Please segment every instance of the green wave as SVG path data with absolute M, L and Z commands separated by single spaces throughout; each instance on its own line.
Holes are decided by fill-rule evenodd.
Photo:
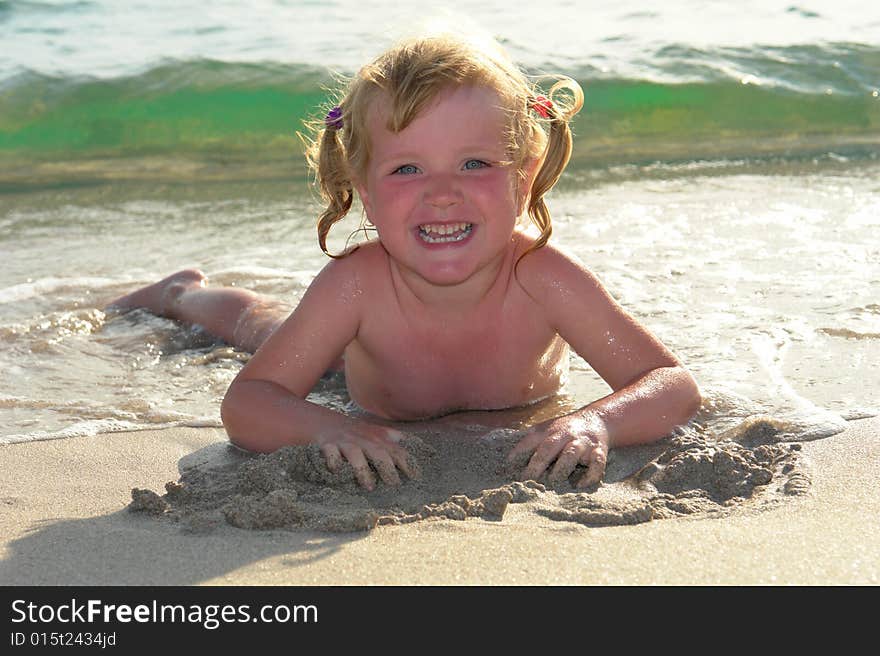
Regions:
M 574 126 L 579 144 L 577 155 L 581 161 L 608 161 L 678 160 L 701 157 L 725 158 L 776 155 L 781 156 L 838 150 L 874 152 L 880 144 L 880 99 L 871 94 L 807 93 L 731 81 L 669 84 L 622 80 L 601 80 L 586 84 L 586 110 Z
M 234 162 L 237 176 L 246 168 L 267 176 L 273 162 L 285 162 L 284 175 L 302 168 L 301 145 L 296 134 L 306 119 L 314 118 L 328 100 L 329 72 L 303 66 L 272 64 L 230 64 L 202 61 L 170 63 L 127 78 L 67 80 L 23 73 L 0 86 L 0 181 L 100 175 L 113 177 L 161 175 L 162 167 L 137 166 L 143 159 L 199 162 L 195 168 L 167 167 L 172 176 L 193 175 Z M 735 80 L 669 83 L 619 79 L 580 79 L 586 94 L 586 107 L 572 125 L 577 138 L 573 166 L 600 166 L 612 163 L 781 155 L 847 149 L 875 153 L 880 142 L 880 100 L 876 92 L 832 93 L 795 91 L 776 85 L 743 84 Z
M 265 146 L 275 147 L 291 142 L 301 120 L 326 98 L 319 85 L 325 82 L 317 71 L 204 62 L 179 66 L 163 66 L 140 75 L 118 80 L 64 80 L 27 74 L 8 84 L 0 94 L 0 151 L 19 151 L 80 154 L 137 154 L 181 151 L 190 149 L 237 150 Z

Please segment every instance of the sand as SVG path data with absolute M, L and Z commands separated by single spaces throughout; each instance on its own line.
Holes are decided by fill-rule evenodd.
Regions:
M 880 464 L 880 418 L 849 421 L 844 431 L 822 439 L 786 434 L 783 426 L 759 419 L 734 435 L 681 434 L 655 446 L 613 450 L 605 484 L 584 493 L 564 484 L 516 481 L 499 463 L 514 431 L 496 430 L 456 449 L 442 441 L 436 426 L 417 435 L 424 476 L 393 491 L 381 486 L 367 494 L 343 477 L 331 480 L 307 446 L 257 458 L 229 446 L 221 429 L 176 428 L 0 446 L 0 534 L 3 540 L 0 585 L 134 585 L 565 584 L 876 584 L 880 578 L 880 491 L 874 480 Z
M 705 429 L 685 431 L 657 444 L 612 452 L 603 485 L 582 491 L 574 484 L 584 472 L 580 467 L 567 481 L 518 480 L 526 461 L 510 464 L 505 457 L 524 435 L 520 430 L 450 425 L 450 421 L 424 422 L 410 428 L 407 448 L 422 474 L 397 486 L 380 485 L 369 493 L 358 486 L 350 466 L 331 474 L 317 445 L 288 447 L 267 455 L 250 454 L 224 444 L 182 463 L 181 479 L 167 482 L 162 492 L 134 487 L 129 509 L 178 522 L 184 530 L 205 533 L 224 523 L 244 529 L 308 529 L 329 532 L 366 531 L 382 526 L 439 520 L 463 521 L 470 517 L 501 522 L 510 504 L 524 504 L 532 513 L 554 520 L 594 526 L 628 525 L 685 515 L 720 514 L 742 504 L 757 505 L 778 502 L 781 497 L 806 493 L 810 484 L 809 473 L 800 456 L 802 431 L 789 432 L 787 423 L 758 415 L 720 433 Z

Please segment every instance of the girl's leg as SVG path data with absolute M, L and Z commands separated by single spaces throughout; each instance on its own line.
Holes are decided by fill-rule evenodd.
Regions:
M 210 333 L 245 351 L 254 352 L 285 319 L 291 310 L 277 302 L 240 288 L 206 288 L 207 278 L 200 270 L 188 269 L 176 273 L 158 282 L 115 300 L 109 308 L 129 308 L 142 307 L 158 315 L 192 324 L 198 324 Z

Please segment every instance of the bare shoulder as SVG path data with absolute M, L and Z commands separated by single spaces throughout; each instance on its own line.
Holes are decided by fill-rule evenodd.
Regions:
M 324 287 L 337 287 L 342 293 L 349 289 L 354 293 L 362 292 L 362 286 L 366 284 L 386 266 L 386 252 L 376 240 L 361 245 L 346 255 L 331 259 L 318 274 L 313 282 L 313 286 Z
M 370 271 L 377 266 L 380 256 L 371 245 L 366 245 L 343 257 L 330 260 L 316 276 L 291 314 L 262 345 L 239 374 L 239 380 L 257 379 L 275 382 L 303 399 L 322 374 L 336 362 L 347 346 L 355 339 L 367 308 L 365 288 L 369 289 Z
M 614 389 L 619 389 L 649 369 L 671 366 L 679 366 L 679 362 L 667 348 L 615 300 L 600 281 L 576 256 L 549 244 L 522 257 L 517 277 L 520 285 L 541 307 L 548 321 L 565 341 Z
M 280 331 L 283 335 L 288 328 L 307 325 L 332 332 L 338 328 L 347 334 L 355 331 L 366 307 L 365 298 L 375 286 L 376 271 L 382 269 L 385 251 L 371 241 L 341 257 L 332 258 L 317 274 Z
M 527 253 L 521 258 L 516 266 L 516 280 L 527 294 L 534 300 L 545 307 L 557 307 L 561 303 L 569 303 L 574 300 L 573 295 L 582 300 L 590 301 L 590 296 L 595 295 L 595 300 L 607 298 L 607 293 L 600 281 L 575 254 L 552 243 L 548 243 L 542 247 Z M 523 252 L 531 245 L 527 240 Z

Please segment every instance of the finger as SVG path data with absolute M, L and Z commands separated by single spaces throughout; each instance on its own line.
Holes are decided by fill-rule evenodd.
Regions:
M 557 483 L 567 479 L 575 469 L 579 463 L 584 453 L 584 446 L 575 441 L 571 441 L 568 445 L 564 447 L 557 458 L 556 462 L 549 474 L 550 481 Z
M 508 456 L 507 460 L 510 462 L 517 460 L 525 453 L 532 453 L 535 449 L 546 436 L 544 432 L 538 431 L 530 432 L 513 447 Z
M 523 473 L 524 480 L 534 480 L 541 476 L 549 467 L 551 462 L 557 458 L 565 443 L 558 438 L 546 438 L 538 446 Z
M 343 459 L 338 448 L 335 444 L 326 444 L 321 447 L 328 469 L 333 473 L 339 473 L 342 467 Z
M 379 475 L 380 479 L 387 484 L 395 486 L 400 485 L 400 478 L 394 463 L 389 453 L 383 449 L 371 449 L 367 451 L 367 457 Z
M 351 445 L 342 447 L 342 453 L 353 469 L 357 480 L 360 485 L 368 491 L 372 491 L 375 486 L 375 477 L 361 449 Z
M 421 478 L 421 470 L 417 461 L 403 448 L 392 450 L 391 455 L 394 462 L 398 469 L 404 473 L 410 480 L 416 480 Z
M 409 437 L 404 433 L 395 429 L 387 429 L 385 437 L 389 441 L 393 442 L 393 446 L 387 447 L 394 465 L 410 479 L 418 479 L 422 475 L 417 461 L 399 444 Z
M 393 429 L 387 429 L 385 437 L 390 441 L 396 444 L 400 443 L 401 441 L 405 439 L 406 435 L 400 431 Z
M 577 487 L 581 488 L 593 486 L 601 482 L 605 474 L 607 458 L 604 448 L 600 445 L 594 448 L 586 460 L 587 470 L 578 483 Z

